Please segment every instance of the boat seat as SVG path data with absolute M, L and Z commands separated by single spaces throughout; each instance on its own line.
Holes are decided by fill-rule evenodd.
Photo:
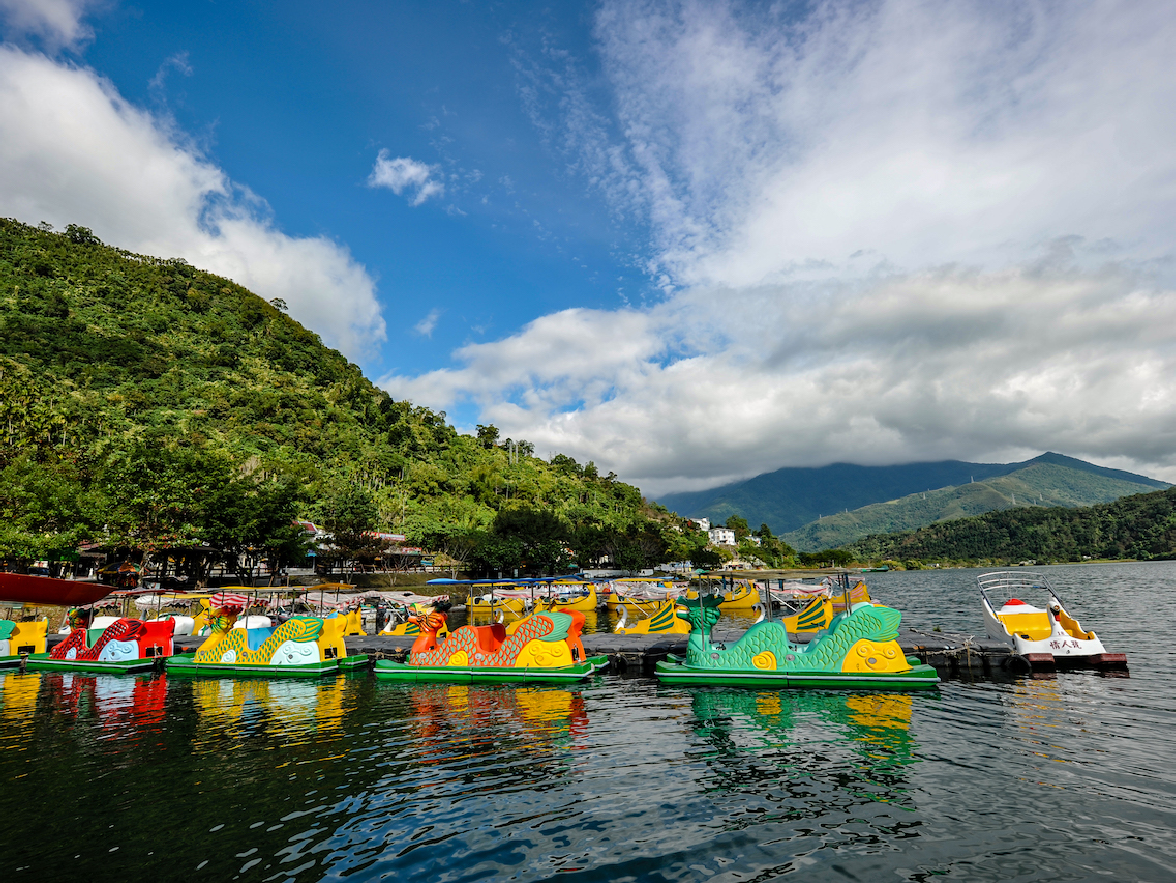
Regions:
M 474 627 L 479 650 L 486 653 L 493 653 L 499 649 L 506 638 L 506 630 L 504 624 L 494 623 L 487 626 L 478 626 Z
M 257 651 L 266 640 L 276 631 L 277 626 L 270 627 L 250 628 L 246 629 L 247 643 L 250 651 Z
M 1005 614 L 998 613 L 998 617 L 1010 634 L 1018 634 L 1032 641 L 1041 641 L 1049 638 L 1052 633 L 1052 628 L 1047 615 L 1044 611 L 1036 612 Z
M 1078 639 L 1089 640 L 1094 638 L 1093 633 L 1082 630 L 1077 621 L 1072 618 L 1063 611 L 1055 613 L 1055 617 L 1064 630 L 1073 637 Z

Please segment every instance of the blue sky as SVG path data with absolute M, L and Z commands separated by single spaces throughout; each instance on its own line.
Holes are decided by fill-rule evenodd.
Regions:
M 441 2 L 413 4 L 334 4 L 288 3 L 199 4 L 139 3 L 94 17 L 95 38 L 78 53 L 134 103 L 166 111 L 229 176 L 265 200 L 282 230 L 296 236 L 326 235 L 340 240 L 375 278 L 388 327 L 388 344 L 355 354 L 371 377 L 441 367 L 454 344 L 502 336 L 535 317 L 570 305 L 613 307 L 622 293 L 638 300 L 651 289 L 639 262 L 646 243 L 640 225 L 610 216 L 608 206 L 568 166 L 568 156 L 546 140 L 529 117 L 520 94 L 526 83 L 515 64 L 535 64 L 545 42 L 593 64 L 586 24 L 591 10 L 573 3 L 544 8 Z M 364 186 L 380 149 L 437 167 L 446 192 L 416 207 L 388 190 Z M 438 315 L 431 336 L 413 329 L 435 311 Z
M 1176 153 L 1176 74 L 1170 61 L 1176 18 L 1164 1 L 825 0 L 780 4 L 711 0 L 596 0 L 579 4 L 163 3 L 116 0 L 0 0 L 0 212 L 28 222 L 83 223 L 108 242 L 143 253 L 179 256 L 275 298 L 396 396 L 446 411 L 461 429 L 492 421 L 507 434 L 612 470 L 652 494 L 713 485 L 788 465 L 878 464 L 947 458 L 1005 461 L 1052 450 L 1176 481 Z

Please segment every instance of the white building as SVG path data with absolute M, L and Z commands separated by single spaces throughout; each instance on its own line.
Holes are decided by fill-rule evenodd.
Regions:
M 708 530 L 708 536 L 711 543 L 718 545 L 736 545 L 736 536 L 734 530 L 723 527 L 716 527 Z
M 743 539 L 758 547 L 762 545 L 762 539 L 759 537 L 750 534 Z
M 699 529 L 705 532 L 710 532 L 710 522 L 708 518 L 694 518 L 690 519 Z

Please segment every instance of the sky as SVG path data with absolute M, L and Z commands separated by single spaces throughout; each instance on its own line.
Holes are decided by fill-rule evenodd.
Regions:
M 967 2 L 700 2 L 470 3 L 302 2 L 166 3 L 107 0 L 0 0 L 0 214 L 30 223 L 81 224 L 119 248 L 186 260 L 289 304 L 289 311 L 396 397 L 442 410 L 463 431 L 488 422 L 545 456 L 559 451 L 637 484 L 649 495 L 708 487 L 788 466 L 954 459 L 1006 462 L 1050 450 L 1176 482 L 1176 137 L 1176 13 L 1167 2 Z

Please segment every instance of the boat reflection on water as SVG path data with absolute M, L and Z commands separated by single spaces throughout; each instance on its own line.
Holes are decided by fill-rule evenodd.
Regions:
M 235 740 L 254 740 L 258 738 L 281 738 L 284 745 L 337 738 L 342 734 L 345 715 L 355 707 L 356 678 L 337 677 L 326 680 L 243 678 L 195 678 L 188 681 L 199 720 L 197 744 L 217 748 L 227 736 Z
M 912 713 L 915 702 L 939 701 L 934 697 L 887 693 L 838 693 L 818 691 L 750 691 L 713 689 L 693 691 L 692 708 L 699 727 L 696 732 L 708 747 L 704 757 L 715 769 L 717 787 L 724 789 L 778 781 L 791 796 L 810 803 L 814 783 L 826 781 L 832 789 L 848 789 L 869 800 L 891 802 L 911 809 L 905 768 L 918 761 L 918 744 L 911 734 Z
M 36 709 L 38 693 L 40 688 L 40 676 L 34 673 L 24 673 L 14 670 L 0 670 L 0 720 L 7 725 L 15 725 L 29 722 Z
M 497 753 L 514 741 L 521 749 L 537 750 L 563 747 L 586 732 L 588 720 L 580 690 L 547 686 L 521 687 L 490 685 L 414 684 L 394 687 L 405 692 L 414 732 L 423 745 L 437 744 L 446 756 L 451 756 L 455 740 L 471 752 Z M 421 761 L 429 762 L 425 750 Z
M 131 730 L 146 728 L 158 730 L 165 720 L 168 683 L 165 675 L 138 676 L 46 672 L 38 676 L 41 708 L 74 720 L 92 717 L 96 718 L 102 730 L 108 734 L 123 737 Z

